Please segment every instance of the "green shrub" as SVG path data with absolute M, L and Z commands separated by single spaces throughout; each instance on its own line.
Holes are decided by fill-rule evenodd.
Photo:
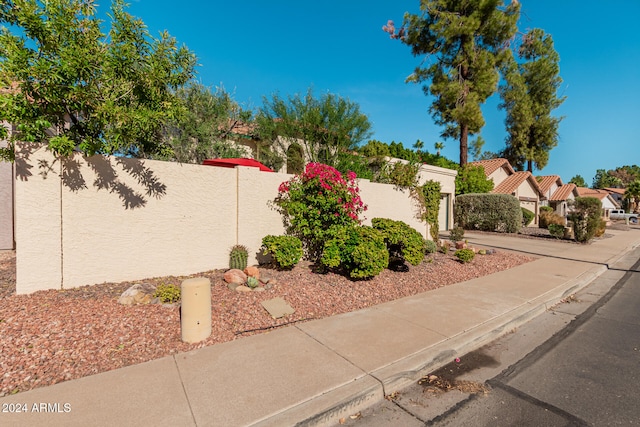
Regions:
M 551 235 L 557 238 L 561 238 L 564 237 L 564 226 L 556 224 L 549 224 L 548 229 Z
M 390 257 L 397 257 L 414 265 L 420 264 L 424 258 L 425 254 L 425 240 L 421 234 L 406 223 L 385 218 L 372 218 L 372 227 L 382 232 Z
M 235 269 L 244 270 L 247 266 L 248 254 L 248 250 L 246 246 L 240 245 L 235 245 L 230 249 L 229 260 L 229 269 Z
M 426 254 L 430 254 L 435 253 L 438 249 L 437 245 L 434 241 L 430 240 L 426 240 L 425 243 L 425 252 Z
M 523 226 L 528 226 L 533 221 L 535 217 L 535 213 L 525 208 L 521 208 L 522 212 L 523 220 Z
M 464 236 L 464 230 L 463 228 L 458 226 L 454 226 L 450 231 L 449 240 L 453 242 L 463 241 L 462 240 Z
M 458 249 L 460 250 L 456 250 L 454 254 L 461 262 L 465 263 L 470 262 L 474 259 L 475 255 L 475 253 L 470 249 Z
M 334 230 L 334 238 L 326 242 L 321 260 L 322 264 L 329 268 L 342 270 L 352 278 L 357 279 L 365 279 L 374 277 L 387 267 L 389 263 L 389 255 L 383 234 L 374 228 L 366 226 L 355 226 L 351 227 L 343 227 L 338 230 Z
M 516 233 L 520 229 L 522 222 L 522 211 L 518 199 L 511 195 L 490 193 L 488 194 L 465 194 L 457 196 L 454 209 L 454 222 L 466 230 L 476 230 L 511 233 Z
M 302 243 L 296 236 L 283 236 L 267 235 L 262 240 L 262 252 L 264 255 L 271 254 L 274 262 L 279 269 L 291 269 L 299 262 L 303 255 Z
M 174 303 L 180 300 L 181 296 L 181 290 L 178 286 L 171 284 L 159 284 L 154 293 L 154 298 L 158 298 L 162 303 Z
M 568 217 L 573 224 L 575 240 L 582 243 L 589 242 L 595 235 L 599 227 L 601 227 L 601 212 L 602 206 L 600 200 L 594 197 L 577 197 L 571 204 L 572 209 Z

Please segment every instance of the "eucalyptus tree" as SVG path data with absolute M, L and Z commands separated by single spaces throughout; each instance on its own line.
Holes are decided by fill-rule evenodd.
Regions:
M 361 112 L 358 104 L 334 94 L 327 93 L 318 98 L 314 97 L 311 87 L 304 96 L 296 94 L 285 99 L 276 93 L 271 98 L 263 97 L 263 104 L 257 113 L 255 121 L 258 135 L 265 141 L 269 141 L 276 145 L 281 145 L 280 150 L 285 152 L 288 146 L 296 144 L 302 149 L 305 161 L 325 163 L 336 167 L 339 154 L 345 150 L 355 150 L 359 143 L 371 135 L 371 124 L 367 116 Z
M 562 82 L 559 72 L 559 55 L 555 49 L 552 37 L 540 29 L 533 29 L 524 35 L 517 51 L 517 59 L 509 51 L 503 66 L 504 84 L 500 89 L 502 100 L 501 106 L 506 112 L 507 146 L 502 155 L 517 169 L 522 170 L 526 167 L 529 172 L 533 172 L 533 168 L 542 169 L 547 165 L 550 151 L 557 145 L 559 124 L 563 118 L 552 115 L 553 111 L 564 102 L 565 97 L 559 97 L 557 93 Z
M 113 0 L 108 24 L 98 18 L 97 4 L 90 0 L 4 0 L 0 6 L 0 120 L 13 124 L 15 129 L 10 138 L 8 147 L 2 151 L 2 158 L 13 159 L 15 141 L 46 143 L 52 151 L 65 156 L 77 149 L 87 154 L 102 153 L 121 153 L 143 157 L 163 151 L 166 147 L 158 142 L 163 124 L 176 115 L 181 106 L 176 100 L 175 91 L 193 77 L 196 63 L 195 55 L 165 32 L 153 38 L 141 20 L 130 15 L 123 0 Z M 1 126 L 2 136 L 8 136 Z
M 391 20 L 383 29 L 410 47 L 414 56 L 425 56 L 423 64 L 417 67 L 407 81 L 417 83 L 426 83 L 423 87 L 425 94 L 434 98 L 429 110 L 437 124 L 444 127 L 441 137 L 459 139 L 460 149 L 460 165 L 464 166 L 468 160 L 468 138 L 478 133 L 485 124 L 480 106 L 497 90 L 499 78 L 499 68 L 510 39 L 514 36 L 520 9 L 518 1 L 513 0 L 507 5 L 501 0 L 421 0 L 421 14 L 405 14 L 403 25 L 397 32 Z

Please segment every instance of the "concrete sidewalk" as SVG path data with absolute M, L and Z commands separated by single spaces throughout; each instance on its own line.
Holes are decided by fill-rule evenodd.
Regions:
M 467 232 L 465 236 L 473 245 L 538 254 L 539 259 L 512 269 L 354 312 L 305 323 L 125 368 L 26 392 L 0 399 L 0 426 L 245 426 L 337 425 L 338 418 L 351 415 L 415 381 L 429 372 L 517 327 L 590 282 L 629 251 L 640 244 L 640 229 L 626 231 L 606 231 L 613 236 L 587 245 L 580 245 Z M 18 407 L 28 413 L 15 413 Z

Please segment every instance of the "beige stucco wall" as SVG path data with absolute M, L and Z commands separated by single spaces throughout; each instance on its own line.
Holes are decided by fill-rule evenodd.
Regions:
M 228 267 L 228 251 L 235 243 L 243 244 L 250 249 L 250 263 L 256 263 L 255 257 L 266 234 L 283 234 L 282 217 L 267 203 L 275 198 L 279 184 L 291 178 L 288 174 L 261 172 L 255 168 L 245 167 L 227 168 L 100 156 L 86 158 L 79 155 L 61 162 L 43 147 L 23 151 L 16 161 L 15 200 L 15 225 L 17 252 L 17 293 L 30 293 L 38 290 L 68 288 L 107 282 L 115 282 L 170 275 L 183 275 Z M 373 217 L 383 217 L 404 221 L 428 238 L 427 225 L 416 218 L 418 209 L 408 190 L 401 190 L 392 185 L 374 183 L 359 179 L 360 195 L 369 208 L 364 214 L 364 224 L 370 224 Z M 453 192 L 449 175 L 442 188 Z M 440 171 L 434 170 L 433 178 L 442 178 Z
M 537 200 L 539 200 L 539 194 L 533 187 L 529 181 L 530 180 L 525 180 L 516 190 L 516 197 L 520 197 L 533 198 Z
M 367 206 L 367 210 L 362 216 L 364 225 L 371 225 L 371 219 L 378 217 L 383 218 L 390 218 L 396 220 L 403 221 L 421 233 L 425 238 L 428 237 L 426 223 L 417 219 L 418 208 L 415 201 L 410 195 L 408 190 L 398 188 L 392 185 L 376 183 L 361 179 L 358 184 L 360 191 L 360 195 L 363 201 Z
M 510 175 L 510 173 L 502 167 L 500 167 L 490 175 L 489 174 L 489 179 L 493 180 L 494 184 L 494 187 L 496 187 Z
M 441 202 L 439 212 L 439 219 L 438 219 L 440 231 L 445 231 L 453 227 L 453 206 L 455 198 L 455 179 L 457 175 L 457 171 L 450 169 L 429 165 L 422 165 L 419 171 L 418 177 L 420 185 L 429 180 L 440 182 L 441 186 Z

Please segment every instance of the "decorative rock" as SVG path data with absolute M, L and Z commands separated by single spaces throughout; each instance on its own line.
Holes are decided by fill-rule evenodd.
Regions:
M 264 292 L 266 289 L 263 287 L 257 287 L 253 290 L 256 292 Z
M 257 267 L 253 266 L 247 266 L 244 270 L 244 272 L 247 276 L 254 277 L 257 279 L 261 278 L 260 277 L 260 273 Z
M 131 305 L 147 304 L 151 303 L 154 299 L 153 295 L 157 289 L 154 285 L 147 283 L 138 283 L 125 290 L 118 300 L 119 303 L 124 305 L 133 306 Z
M 247 279 L 247 275 L 242 271 L 238 269 L 230 269 L 224 273 L 224 280 L 228 283 L 243 284 L 245 283 Z
M 261 276 L 260 278 L 259 276 L 259 280 L 262 284 L 266 284 L 270 282 L 270 277 L 266 276 Z
M 459 242 L 455 242 L 455 248 L 458 249 L 464 249 L 468 246 L 467 245 L 466 243 L 462 241 L 457 241 Z
M 265 283 L 264 288 L 266 290 L 271 289 L 273 286 L 274 285 L 270 282 L 266 284 Z
M 249 286 L 241 285 L 240 285 L 235 288 L 236 293 L 237 292 L 251 292 L 251 288 L 247 287 Z
M 229 283 L 227 284 L 228 288 L 232 291 L 235 291 L 238 286 L 240 286 L 240 284 L 236 283 Z
M 486 255 L 487 253 L 485 249 L 480 249 L 479 251 L 478 249 L 478 254 L 481 255 Z

